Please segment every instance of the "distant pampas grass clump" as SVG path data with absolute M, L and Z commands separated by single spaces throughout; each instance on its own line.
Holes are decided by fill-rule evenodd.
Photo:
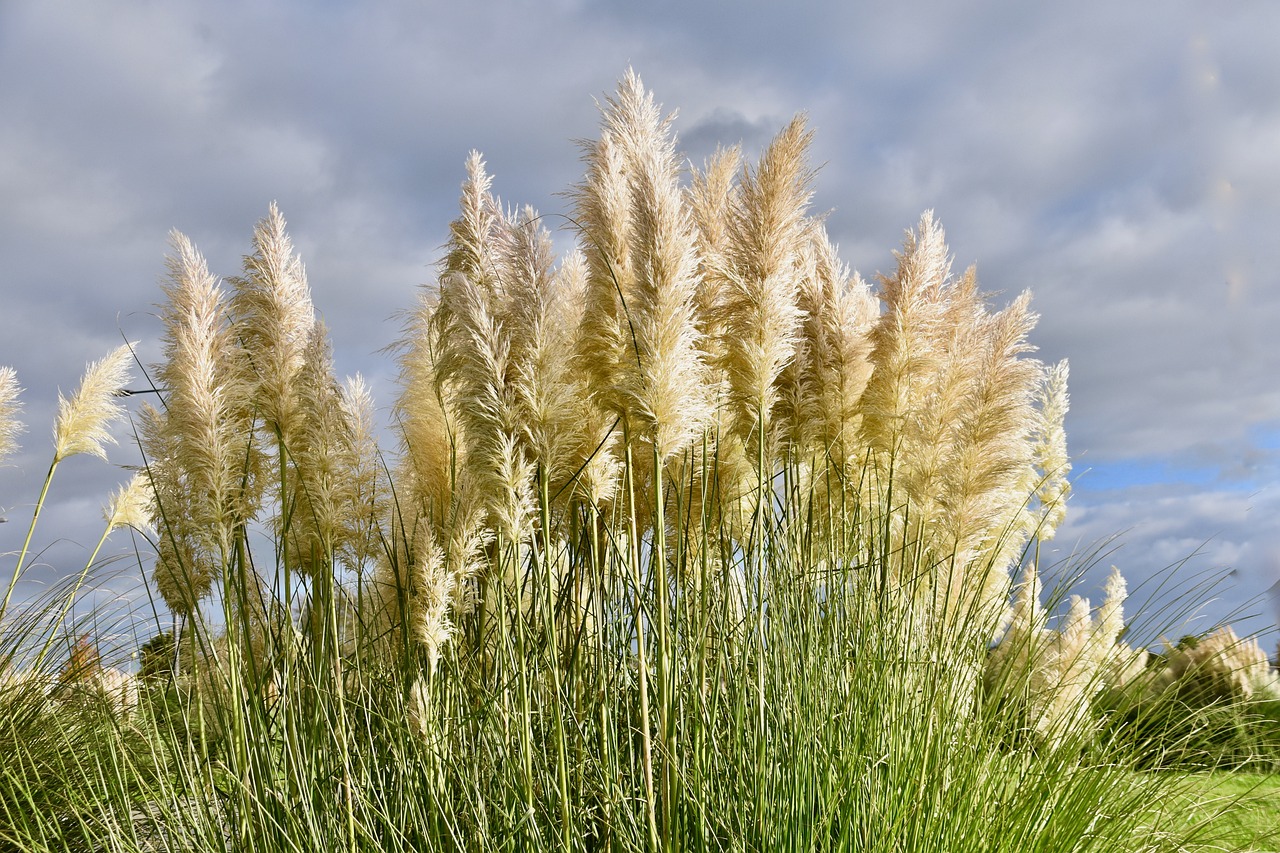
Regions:
M 1094 702 L 1105 689 L 1119 687 L 1133 676 L 1129 669 L 1135 653 L 1119 639 L 1124 627 L 1123 607 L 1128 587 L 1118 569 L 1113 568 L 1106 584 L 1104 602 L 1094 613 L 1087 599 L 1074 595 L 1056 630 L 1048 628 L 1048 616 L 1041 604 L 1041 583 L 1034 563 L 1025 570 L 1014 600 L 1009 626 L 986 662 L 986 680 L 992 700 L 1002 706 L 1001 713 L 1038 746 L 1053 748 L 1068 742 L 1076 745 L 1089 743 L 1096 723 Z
M 1247 701 L 1261 695 L 1271 699 L 1280 699 L 1280 685 L 1270 661 L 1255 638 L 1240 638 L 1230 626 L 1223 626 L 1201 638 L 1175 647 L 1166 656 L 1150 688 L 1156 692 L 1172 690 L 1194 702 L 1233 701 Z

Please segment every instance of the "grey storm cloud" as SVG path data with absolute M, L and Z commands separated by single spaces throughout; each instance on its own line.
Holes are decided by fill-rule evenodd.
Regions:
M 1236 573 L 1222 601 L 1236 606 L 1280 579 L 1275 523 L 1280 355 L 1272 330 L 1280 315 L 1280 58 L 1274 50 L 1280 7 L 1260 0 L 1212 8 L 1188 2 L 810 4 L 802 8 L 766 2 L 467 4 L 399 2 L 58 3 L 17 0 L 0 5 L 0 362 L 14 366 L 26 391 L 24 448 L 0 474 L 0 553 L 15 549 L 45 466 L 57 390 L 73 389 L 83 365 L 127 339 L 138 339 L 143 363 L 158 358 L 156 309 L 169 229 L 189 234 L 219 274 L 235 275 L 256 220 L 278 201 L 305 262 L 316 304 L 333 334 L 339 371 L 371 378 L 384 412 L 394 394 L 395 366 L 381 350 L 399 334 L 397 316 L 432 277 L 456 202 L 468 150 L 482 151 L 504 202 L 538 208 L 568 246 L 566 191 L 583 172 L 577 140 L 595 136 L 599 103 L 631 66 L 677 118 L 674 126 L 695 165 L 720 145 L 742 144 L 750 158 L 798 111 L 816 128 L 814 211 L 823 213 L 846 262 L 869 278 L 891 271 L 905 231 L 931 208 L 945 225 L 958 269 L 977 262 L 980 282 L 1002 301 L 1029 287 L 1042 320 L 1032 337 L 1045 360 L 1071 359 L 1073 405 L 1067 428 L 1082 478 L 1056 548 L 1123 534 L 1115 561 L 1136 584 L 1199 547 L 1198 564 Z M 125 475 L 119 468 L 75 459 L 48 508 L 46 535 L 57 539 L 33 584 L 64 574 L 99 535 L 96 506 Z M 134 462 L 124 431 L 116 465 Z

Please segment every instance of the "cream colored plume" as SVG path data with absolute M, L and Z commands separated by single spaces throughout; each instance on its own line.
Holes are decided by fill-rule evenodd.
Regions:
M 588 378 L 591 389 L 604 408 L 622 414 L 624 404 L 613 385 L 613 377 L 628 364 L 634 361 L 631 323 L 628 314 L 634 288 L 634 275 L 630 253 L 632 234 L 632 199 L 623 147 L 606 128 L 597 143 L 589 147 L 584 157 L 587 164 L 587 177 L 574 191 L 575 220 L 581 231 L 582 249 L 588 267 L 576 363 Z
M 990 654 L 987 666 L 988 685 L 1003 692 L 1028 690 L 1030 678 L 1042 656 L 1048 633 L 1045 629 L 1047 616 L 1041 604 L 1041 586 L 1036 565 L 1030 562 L 1026 567 L 1021 581 L 1016 590 L 1007 628 L 1000 641 Z
M 584 262 L 579 254 L 570 255 L 559 270 L 555 269 L 550 234 L 542 227 L 536 211 L 526 208 L 519 218 L 506 223 L 494 233 L 494 251 L 503 288 L 496 301 L 497 321 L 508 348 L 508 381 L 516 438 L 528 459 L 548 481 L 550 494 L 557 494 L 576 472 L 583 453 L 588 417 L 587 383 L 573 361 L 583 309 Z
M 459 577 L 447 567 L 445 552 L 428 526 L 419 522 L 410 529 L 398 532 L 393 538 L 394 549 L 380 559 L 374 574 L 372 594 L 377 605 L 381 631 L 375 632 L 382 644 L 397 648 L 396 636 L 403 631 L 426 652 L 429 667 L 433 669 L 442 650 L 452 636 L 454 628 L 451 616 Z
M 550 304 L 548 323 L 560 327 L 552 334 L 571 349 L 563 363 L 551 365 L 553 370 L 565 370 L 560 379 L 563 384 L 553 393 L 566 408 L 556 416 L 572 421 L 564 427 L 574 438 L 565 444 L 572 454 L 568 459 L 568 471 L 577 475 L 572 493 L 598 508 L 613 499 L 618 486 L 621 466 L 617 451 L 620 430 L 616 429 L 615 417 L 597 404 L 577 357 L 580 340 L 578 332 L 582 328 L 589 274 L 585 257 L 578 251 L 565 258 L 556 274 L 555 298 Z
M 1270 698 L 1280 698 L 1279 686 L 1268 659 L 1255 638 L 1240 638 L 1230 626 L 1223 626 L 1191 645 L 1174 649 L 1168 654 L 1165 668 L 1152 686 L 1156 689 L 1167 689 L 1171 686 L 1190 695 L 1198 695 L 1205 699 L 1249 699 L 1263 691 Z
M 739 205 L 738 175 L 741 165 L 741 150 L 737 146 L 727 149 L 718 149 L 702 171 L 695 171 L 686 193 L 687 204 L 696 228 L 699 265 L 696 296 L 697 318 L 704 358 L 708 364 L 718 363 L 725 357 L 722 300 L 727 283 L 726 274 L 729 269 L 730 229 L 733 212 Z
M 702 360 L 695 311 L 697 260 L 695 231 L 679 187 L 679 168 L 668 124 L 636 74 L 628 73 L 604 115 L 604 131 L 620 147 L 630 201 L 627 260 L 635 279 L 627 296 L 625 335 L 621 335 L 625 352 L 613 367 L 612 385 L 616 388 L 623 413 L 632 423 L 632 432 L 652 440 L 660 463 L 678 451 L 707 425 L 711 410 L 706 368 Z
M 1092 729 L 1091 715 L 1095 697 L 1107 686 L 1116 686 L 1133 677 L 1135 664 L 1145 663 L 1145 653 L 1136 653 L 1119 639 L 1123 626 L 1123 603 L 1126 597 L 1126 584 L 1114 566 L 1106 583 L 1104 604 L 1093 614 L 1086 599 L 1072 595 L 1069 609 L 1056 632 L 1045 627 L 1046 615 L 1040 604 L 1040 586 L 1034 565 L 1029 565 L 1016 595 L 1008 630 L 988 658 L 986 680 L 989 689 L 1039 742 L 1052 746 L 1072 737 L 1088 734 Z
M 460 274 L 480 283 L 491 292 L 502 286 L 494 253 L 497 234 L 505 225 L 505 219 L 496 198 L 491 193 L 492 177 L 487 174 L 482 154 L 474 150 L 469 153 L 466 165 L 466 179 L 463 184 L 460 200 L 460 216 L 450 224 L 450 236 L 447 253 L 441 265 L 442 272 Z
M 415 545 L 415 552 L 410 558 L 409 581 L 410 625 L 413 638 L 426 649 L 430 668 L 433 670 L 441 650 L 454 632 L 450 613 L 456 577 L 446 570 L 444 552 L 434 540 L 423 537 Z
M 930 211 L 921 218 L 918 233 L 909 232 L 894 276 L 881 279 L 881 295 L 885 309 L 871 332 L 873 370 L 862 396 L 862 429 L 866 443 L 876 452 L 880 467 L 886 471 L 892 466 L 894 488 L 927 505 L 933 500 L 932 483 L 942 471 L 940 455 L 946 445 L 936 440 L 950 410 L 958 406 L 960 401 L 939 394 L 948 381 L 941 371 L 946 354 L 943 344 L 950 334 L 945 297 L 949 281 L 950 266 L 942 228 L 935 224 Z
M 862 434 L 874 455 L 882 480 L 891 471 L 895 495 L 905 499 L 906 520 L 898 523 L 904 542 L 941 571 L 934 581 L 935 600 L 945 602 L 948 612 L 994 612 L 1006 593 L 1009 566 L 1015 563 L 1026 541 L 1025 510 L 1034 488 L 1035 457 L 1031 448 L 1038 417 L 1034 401 L 1042 374 L 1040 363 L 1024 356 L 1032 349 L 1026 339 L 1036 321 L 1026 292 L 998 313 L 988 310 L 973 269 L 953 280 L 942 230 L 926 212 L 916 233 L 909 234 L 895 275 L 882 281 L 886 310 L 871 332 L 873 372 L 862 396 Z
M 292 542 L 291 556 L 303 570 L 315 576 L 322 571 L 332 571 L 334 555 L 344 544 L 342 538 L 356 509 L 354 466 L 354 429 L 342 400 L 342 394 L 334 375 L 331 348 L 324 323 L 317 321 L 313 327 L 298 378 L 300 386 L 308 390 L 300 398 L 300 416 L 291 451 L 295 474 L 290 481 L 293 493 L 289 511 L 288 535 Z
M 166 260 L 169 275 L 163 289 L 168 301 L 161 310 L 165 361 L 154 370 L 165 391 L 165 414 L 152 422 L 143 445 L 151 461 L 156 492 L 160 500 L 155 521 L 160 531 L 169 524 L 186 525 L 218 561 L 228 556 L 233 529 L 256 513 L 260 453 L 252 443 L 251 383 L 247 375 L 247 356 L 234 338 L 223 290 L 187 236 L 174 231 L 171 235 L 172 252 Z
M 1023 293 L 1003 310 L 991 315 L 984 310 L 972 320 L 973 337 L 966 345 L 972 355 L 967 361 L 960 407 L 944 436 L 950 444 L 940 481 L 939 525 L 945 533 L 941 551 L 965 555 L 964 576 L 953 578 L 953 584 L 985 611 L 1004 599 L 1009 567 L 1017 562 L 1026 539 L 1013 532 L 1028 499 L 1023 485 L 1026 471 L 1034 465 L 1026 433 L 1035 416 L 1031 401 L 1040 372 L 1039 362 L 1021 356 L 1031 349 L 1025 341 L 1037 318 L 1028 310 L 1030 293 Z
M 382 471 L 382 461 L 377 439 L 377 429 L 372 394 L 362 375 L 358 374 L 348 378 L 342 387 L 340 403 L 351 431 L 349 457 L 346 461 L 352 510 L 341 519 L 343 530 L 339 538 L 338 547 L 347 565 L 357 571 L 373 560 L 380 548 L 380 523 L 385 514 L 387 499 L 387 483 Z
M 522 320 L 514 326 L 524 331 L 524 347 L 514 368 L 517 403 L 524 413 L 523 433 L 531 458 L 547 479 L 550 496 L 559 493 L 579 470 L 587 454 L 596 447 L 600 417 L 588 395 L 588 385 L 573 361 L 582 314 L 582 297 L 585 284 L 585 261 L 575 253 L 554 273 L 539 262 L 522 264 L 517 277 L 532 285 L 523 299 Z M 544 250 L 550 258 L 550 246 L 543 239 L 531 240 L 533 224 L 527 215 L 524 223 L 513 230 L 526 233 L 523 239 L 513 241 L 516 257 L 539 258 Z M 598 483 L 591 490 L 600 498 L 608 487 Z M 597 477 L 602 473 L 598 465 L 591 475 Z
M 442 281 L 439 319 L 446 323 L 440 332 L 441 352 L 437 367 L 438 382 L 466 402 L 457 409 L 466 436 L 468 469 L 474 474 L 478 496 L 503 534 L 518 543 L 531 530 L 529 517 L 532 507 L 532 464 L 516 437 L 520 426 L 514 390 L 508 379 L 511 375 L 510 342 L 490 307 L 490 299 L 481 285 L 460 273 L 448 273 Z
M 89 365 L 75 394 L 68 399 L 59 394 L 59 411 L 54 433 L 55 463 L 73 455 L 84 453 L 106 460 L 105 443 L 117 443 L 108 430 L 112 423 L 124 415 L 125 409 L 119 401 L 130 376 L 130 365 L 135 344 L 124 344 L 102 359 Z
M 400 463 L 395 481 L 400 494 L 401 513 L 410 517 L 422 514 L 438 528 L 442 528 L 448 517 L 453 487 L 453 471 L 467 463 L 459 419 L 449 410 L 444 388 L 437 380 L 441 347 L 440 338 L 441 323 L 435 319 L 438 308 L 435 298 L 424 290 L 419 296 L 417 307 L 409 314 L 400 343 L 400 395 L 396 403 L 395 418 L 399 433 Z
M 213 553 L 221 556 L 223 547 L 230 547 L 230 529 L 212 529 L 192 511 L 193 503 L 178 450 L 180 443 L 167 415 L 145 402 L 139 412 L 140 431 L 146 459 L 146 472 L 154 492 L 153 525 L 158 533 L 156 541 L 157 556 L 153 576 L 157 590 L 168 607 L 176 614 L 191 616 L 200 602 L 210 591 L 215 571 Z
M 155 498 L 149 475 L 144 471 L 136 473 L 128 482 L 113 493 L 108 504 L 104 509 L 104 517 L 108 523 L 108 529 L 112 530 L 122 527 L 129 527 L 142 531 L 152 530 Z
M 158 533 L 155 581 L 162 598 L 176 614 L 191 615 L 211 590 L 213 578 L 232 557 L 238 529 L 256 514 L 260 485 L 261 454 L 253 441 L 251 395 L 247 358 L 232 332 L 227 301 L 217 279 L 209 271 L 205 260 L 186 236 L 176 231 L 170 234 L 172 250 L 166 260 L 169 275 L 163 287 L 167 300 L 161 311 L 165 360 L 154 371 L 165 392 L 163 411 L 145 404 L 140 415 L 142 444 L 146 457 L 154 526 Z
M 790 439 L 795 446 L 849 474 L 863 464 L 866 450 L 860 439 L 861 397 L 872 372 L 870 331 L 879 318 L 880 304 L 864 280 L 843 266 L 821 223 L 811 222 L 802 258 L 797 306 L 802 314 L 794 360 L 783 376 L 784 399 L 781 414 L 787 423 Z
M 734 429 L 749 447 L 761 440 L 770 442 L 774 410 L 779 398 L 778 379 L 795 353 L 802 313 L 797 305 L 802 259 L 810 241 L 805 213 L 811 195 L 812 173 L 805 158 L 812 134 L 798 116 L 774 139 L 755 170 L 744 172 L 729 219 L 724 283 L 716 309 L 723 340 L 720 366 L 728 377 L 729 401 L 735 416 Z
M 23 427 L 17 416 L 21 408 L 19 397 L 22 391 L 17 382 L 15 371 L 9 367 L 0 367 L 0 460 L 17 450 L 16 436 L 21 432 Z
M 928 211 L 921 218 L 917 232 L 908 233 L 894 276 L 880 278 L 884 310 L 869 333 L 871 372 L 861 398 L 861 443 L 868 448 L 869 478 L 873 491 L 892 489 L 893 506 L 888 508 L 893 553 L 900 554 L 898 573 L 923 580 L 918 596 L 933 611 L 946 617 L 937 629 L 947 634 L 947 624 L 969 611 L 975 598 L 985 593 L 986 576 L 969 585 L 966 568 L 975 555 L 951 551 L 943 521 L 943 475 L 953 463 L 956 444 L 950 432 L 959 421 L 973 371 L 973 320 L 980 312 L 973 275 L 952 280 L 944 233 Z
M 1040 666 L 1043 689 L 1038 698 L 1038 714 L 1031 720 L 1037 732 L 1048 741 L 1056 742 L 1070 735 L 1087 731 L 1086 723 L 1090 709 L 1090 698 L 1104 686 L 1099 670 L 1099 661 L 1091 654 L 1096 628 L 1093 622 L 1088 599 L 1072 595 L 1068 612 Z
M 1071 468 L 1067 447 L 1064 423 L 1069 406 L 1068 384 L 1069 370 L 1068 362 L 1064 360 L 1048 369 L 1039 388 L 1037 413 L 1033 435 L 1035 466 L 1040 476 L 1036 492 L 1040 515 L 1035 531 L 1036 535 L 1043 540 L 1051 539 L 1066 513 L 1067 500 L 1071 490 L 1069 476 Z
M 244 275 L 230 280 L 233 285 L 232 312 L 237 331 L 252 363 L 255 382 L 254 402 L 267 430 L 276 432 L 287 450 L 300 426 L 302 395 L 309 393 L 297 381 L 304 364 L 306 351 L 315 321 L 315 314 L 303 266 L 286 231 L 286 223 L 276 204 L 272 202 L 268 215 L 257 224 L 252 239 L 253 252 L 244 258 Z
M 532 531 L 531 520 L 534 466 L 521 435 L 526 420 L 521 404 L 520 362 L 527 357 L 532 336 L 530 309 L 525 301 L 551 265 L 545 238 L 534 229 L 516 234 L 520 226 L 501 215 L 498 201 L 489 192 L 490 181 L 477 154 L 472 156 L 463 188 L 461 216 L 452 224 L 449 252 L 441 268 L 439 304 L 433 318 L 440 347 L 436 360 L 436 385 L 448 400 L 456 400 L 456 415 L 465 446 L 467 468 L 474 482 L 476 499 L 487 508 L 492 521 L 511 542 L 518 543 Z

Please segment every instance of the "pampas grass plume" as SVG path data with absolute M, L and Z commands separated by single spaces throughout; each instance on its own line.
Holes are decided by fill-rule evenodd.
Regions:
M 631 235 L 631 193 L 627 181 L 623 149 L 606 130 L 597 143 L 588 146 L 584 158 L 588 167 L 586 179 L 574 190 L 575 219 L 581 232 L 587 273 L 577 357 L 578 364 L 590 381 L 592 393 L 605 409 L 620 413 L 626 409 L 614 386 L 613 377 L 627 364 L 632 336 L 627 311 L 634 285 L 629 246 Z
M 272 202 L 267 216 L 257 224 L 252 240 L 254 252 L 243 260 L 245 276 L 231 280 L 236 290 L 232 303 L 236 322 L 244 335 L 246 348 L 252 355 L 257 377 L 256 403 L 268 429 L 276 429 L 287 450 L 301 419 L 301 395 L 309 392 L 297 384 L 315 321 L 315 315 L 303 266 L 286 231 L 286 223 L 276 204 Z
M 519 428 L 512 390 L 507 384 L 510 361 L 510 340 L 491 309 L 483 286 L 467 276 L 453 271 L 441 279 L 441 307 L 435 319 L 443 324 L 440 333 L 443 346 L 437 365 L 438 384 L 452 388 L 466 403 L 458 411 L 466 433 L 468 465 L 475 473 L 481 500 L 508 535 L 524 531 L 532 490 L 527 480 L 533 470 L 514 436 Z
M 1044 644 L 1043 636 L 1046 614 L 1040 602 L 1041 586 L 1036 565 L 1029 562 L 1018 586 L 1009 618 L 1010 623 L 1003 637 L 991 654 L 988 664 L 988 682 L 997 682 L 1003 679 L 1024 679 L 1034 667 Z
M 353 429 L 342 401 L 342 394 L 334 375 L 330 342 L 324 322 L 316 321 L 313 326 L 299 375 L 299 385 L 308 390 L 300 399 L 302 416 L 292 450 L 297 473 L 293 479 L 294 501 L 290 517 L 289 535 L 298 543 L 294 555 L 303 569 L 313 575 L 331 562 L 341 531 L 348 528 L 355 501 L 352 471 Z
M 1261 689 L 1274 688 L 1275 679 L 1268 659 L 1255 638 L 1240 638 L 1230 626 L 1222 626 L 1195 644 L 1173 650 L 1169 656 L 1168 664 L 1156 686 L 1161 688 L 1173 683 L 1181 692 L 1204 699 L 1250 699 Z
M 105 444 L 116 442 L 108 431 L 111 424 L 126 412 L 119 399 L 129 378 L 134 342 L 121 346 L 99 361 L 90 364 L 76 393 L 68 399 L 59 394 L 59 412 L 54 432 L 55 464 L 73 455 L 84 453 L 106 460 Z
M 803 255 L 803 269 L 797 303 L 803 318 L 799 328 L 795 362 L 788 368 L 788 397 L 784 411 L 793 440 L 802 445 L 816 438 L 820 443 L 816 450 L 840 467 L 861 465 L 862 459 L 857 430 L 861 420 L 861 397 L 871 373 L 869 332 L 879 317 L 879 303 L 864 280 L 842 264 L 822 224 L 814 222 Z
M 737 146 L 726 149 L 718 149 L 701 172 L 694 172 L 686 197 L 696 228 L 699 263 L 698 287 L 696 292 L 697 316 L 704 355 L 709 363 L 715 363 L 724 358 L 723 318 L 720 304 L 726 284 L 726 275 L 729 268 L 730 228 L 731 213 L 739 203 L 737 175 L 741 166 L 741 151 Z
M 623 141 L 631 200 L 632 228 L 630 258 L 636 276 L 629 311 L 634 331 L 634 361 L 628 360 L 615 379 L 622 393 L 626 413 L 653 439 L 659 461 L 664 462 L 707 425 L 711 414 L 706 368 L 700 356 L 700 337 L 695 320 L 697 258 L 694 229 L 679 188 L 677 160 L 669 130 L 670 118 L 664 119 L 638 76 L 630 72 L 624 80 L 606 118 L 606 127 Z
M 778 395 L 775 383 L 794 355 L 802 313 L 796 305 L 801 255 L 807 244 L 805 210 L 810 199 L 812 175 L 806 164 L 806 152 L 812 136 L 801 116 L 796 118 L 774 139 L 755 170 L 744 174 L 730 219 L 727 282 L 720 307 L 725 338 L 723 366 L 727 374 L 739 432 L 745 439 L 757 428 L 769 429 Z
M 491 191 L 493 177 L 487 173 L 483 157 L 480 152 L 474 150 L 469 153 L 466 165 L 466 178 L 463 184 L 460 200 L 460 216 L 450 224 L 449 249 L 442 263 L 443 270 L 464 275 L 475 280 L 495 284 L 495 272 L 492 241 L 504 222 L 501 208 Z
M 465 460 L 465 444 L 459 440 L 460 423 L 447 408 L 443 386 L 437 381 L 442 323 L 437 320 L 438 304 L 434 296 L 424 290 L 419 295 L 417 307 L 408 314 L 402 338 L 398 341 L 401 391 L 395 407 L 395 417 L 399 427 L 400 463 L 396 478 L 397 487 L 411 497 L 410 505 L 425 513 L 437 526 L 443 526 L 448 514 L 454 473 L 457 465 Z
M 340 542 L 349 565 L 358 569 L 371 560 L 379 547 L 378 526 L 385 504 L 384 479 L 381 475 L 381 462 L 372 394 L 363 376 L 359 373 L 347 378 L 341 389 L 340 403 L 350 430 L 350 443 L 347 473 L 354 510 L 345 516 L 345 529 Z
M 1051 744 L 1060 742 L 1065 737 L 1084 732 L 1091 698 L 1103 685 L 1098 675 L 1098 661 L 1090 653 L 1096 631 L 1088 600 L 1079 596 L 1071 596 L 1069 609 L 1048 653 L 1040 664 L 1043 669 L 1037 673 L 1041 688 L 1038 695 L 1039 714 L 1033 720 L 1036 730 Z
M 881 295 L 885 310 L 870 333 L 873 369 L 860 402 L 863 413 L 861 426 L 866 442 L 885 459 L 911 462 L 916 450 L 909 438 L 913 414 L 922 410 L 926 393 L 935 386 L 941 354 L 936 340 L 937 328 L 942 322 L 941 291 L 949 276 L 950 265 L 943 231 L 928 210 L 921 218 L 917 232 L 908 232 L 903 250 L 897 254 L 898 268 L 892 277 L 880 277 Z
M 450 615 L 455 577 L 446 570 L 444 551 L 431 536 L 423 536 L 416 545 L 410 564 L 409 580 L 410 626 L 414 639 L 423 646 L 427 654 L 429 671 L 433 671 L 441 650 L 453 634 L 453 626 Z M 419 527 L 420 532 L 426 533 L 426 528 Z
M 22 423 L 16 418 L 21 406 L 19 399 L 22 390 L 17 382 L 15 371 L 9 367 L 0 367 L 0 460 L 17 450 L 16 436 L 22 431 Z
M 1064 422 L 1069 406 L 1068 384 L 1069 364 L 1064 359 L 1047 370 L 1039 392 L 1039 405 L 1033 450 L 1042 478 L 1036 494 L 1043 514 L 1036 534 L 1043 540 L 1051 539 L 1066 513 L 1066 503 L 1072 487 L 1068 478 L 1071 468 L 1067 449 Z
M 527 272 L 531 285 L 522 312 L 526 314 L 518 326 L 525 334 L 520 358 L 515 365 L 514 390 L 525 424 L 523 430 L 532 458 L 548 480 L 553 492 L 558 491 L 577 471 L 588 436 L 585 429 L 590 423 L 587 387 L 573 362 L 577 331 L 581 318 L 581 299 L 586 263 L 574 253 L 554 275 L 539 264 L 530 265 Z M 538 242 L 526 247 L 535 259 L 540 255 Z M 534 223 L 528 222 L 517 231 L 531 231 Z
M 245 463 L 256 469 L 257 451 L 246 453 L 251 420 L 251 392 L 245 354 L 233 340 L 224 293 L 199 252 L 185 234 L 171 233 L 172 254 L 168 257 L 169 279 L 163 287 L 168 300 L 161 313 L 165 326 L 165 361 L 155 372 L 167 390 L 165 414 L 151 427 L 144 445 L 160 468 L 169 467 L 156 481 L 157 492 L 170 502 L 162 508 L 167 517 L 186 514 L 197 528 L 209 526 L 225 539 L 231 526 L 253 514 L 254 477 L 245 477 Z
M 149 475 L 145 471 L 136 472 L 130 480 L 111 496 L 110 500 L 104 511 L 104 516 L 108 523 L 108 529 L 112 530 L 123 527 L 131 527 L 137 530 L 149 530 L 152 526 L 152 517 L 154 510 L 154 492 Z

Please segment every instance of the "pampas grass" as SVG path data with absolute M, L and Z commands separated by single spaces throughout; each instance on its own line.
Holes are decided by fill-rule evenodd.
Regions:
M 126 413 L 119 399 L 122 391 L 129 380 L 134 344 L 126 344 L 116 349 L 106 357 L 89 365 L 78 389 L 69 399 L 59 394 L 59 411 L 54 432 L 54 464 L 76 454 L 88 454 L 106 460 L 105 444 L 114 444 L 116 440 L 108 431 L 111 424 Z
M 83 690 L 57 692 L 48 654 L 14 675 L 17 646 L 0 647 L 0 739 L 22 757 L 0 773 L 0 845 L 105 849 L 542 849 L 1175 850 L 1195 845 L 1197 828 L 1167 821 L 1162 802 L 1177 780 L 1140 774 L 1108 701 L 1134 683 L 1134 653 L 1121 640 L 1125 587 L 1117 572 L 1097 612 L 1081 599 L 1052 627 L 1031 553 L 1059 522 L 1067 493 L 1066 364 L 1049 369 L 1028 356 L 1035 317 L 1026 294 L 994 309 L 972 270 L 953 278 L 942 228 L 926 213 L 877 289 L 846 267 L 810 204 L 815 176 L 806 159 L 812 133 L 798 117 L 745 169 L 738 149 L 723 149 L 692 177 L 682 173 L 672 123 L 634 72 L 602 104 L 600 140 L 583 144 L 585 176 L 570 194 L 572 246 L 558 260 L 543 216 L 503 206 L 478 152 L 466 158 L 459 208 L 433 286 L 421 288 L 394 347 L 400 372 L 392 449 L 378 446 L 377 410 L 362 379 L 341 383 L 281 212 L 272 204 L 227 295 L 189 239 L 174 233 L 164 292 L 164 360 L 150 371 L 160 402 L 136 412 L 145 464 L 109 505 L 106 533 L 132 527 L 161 603 L 138 682 L 106 675 L 114 662 L 76 645 Z M 86 632 L 61 629 L 94 559 L 77 580 L 13 623 L 20 647 L 68 648 Z M 112 380 L 95 364 L 86 383 L 109 399 L 68 404 L 55 454 L 101 451 Z M 14 415 L 12 371 L 0 373 L 0 427 Z M 66 778 L 61 788 L 39 774 L 53 766 Z
M 22 424 L 16 417 L 21 408 L 19 397 L 22 390 L 17 382 L 15 370 L 8 367 L 0 367 L 0 460 L 16 451 L 18 447 L 16 437 L 22 430 Z
M 214 570 L 231 559 L 238 528 L 257 513 L 260 455 L 252 440 L 251 384 L 247 354 L 231 328 L 230 311 L 224 292 L 189 238 L 173 231 L 164 293 L 168 299 L 163 309 L 165 362 L 155 369 L 155 378 L 167 390 L 163 410 L 145 406 L 141 416 L 142 444 L 156 498 L 153 507 L 154 526 L 161 532 L 155 576 L 158 591 L 174 613 L 189 615 L 210 592 Z
M 1042 747 L 1056 748 L 1066 744 L 1088 743 L 1098 722 L 1093 717 L 1095 700 L 1103 690 L 1116 685 L 1133 652 L 1119 640 L 1124 627 L 1123 605 L 1128 593 L 1123 577 L 1114 566 L 1106 584 L 1105 600 L 1094 615 L 1087 599 L 1074 595 L 1057 631 L 1049 629 L 1046 611 L 1040 604 L 1041 586 L 1034 564 L 1027 566 L 1015 598 L 1009 627 L 986 661 L 987 690 L 1016 730 L 1024 732 Z
M 154 491 L 146 474 L 140 472 L 134 474 L 127 483 L 112 494 L 103 514 L 108 524 L 108 531 L 124 527 L 128 527 L 143 531 L 151 528 L 153 516 Z
M 461 423 L 446 407 L 445 390 L 436 382 L 440 354 L 440 324 L 435 319 L 439 304 L 433 295 L 420 293 L 416 307 L 408 316 L 400 343 L 400 395 L 395 410 L 400 464 L 395 480 L 402 512 L 412 517 L 420 512 L 438 529 L 444 529 L 449 519 L 456 474 L 465 461 L 465 447 L 460 440 Z
M 129 378 L 134 344 L 124 344 L 99 361 L 89 364 L 76 392 L 68 399 L 59 392 L 59 410 L 54 430 L 54 454 L 41 488 L 23 545 L 17 556 L 13 573 L 0 606 L 0 626 L 3 621 L 14 591 L 23 573 L 35 530 L 51 484 L 59 464 L 70 456 L 84 453 L 106 460 L 105 444 L 116 443 L 108 428 L 126 412 L 118 400 Z M 13 400 L 18 391 L 10 370 L 6 388 L 0 385 L 0 390 Z M 8 430 L 11 435 L 16 429 L 10 424 Z M 11 412 L 15 404 L 8 402 Z
M 1035 533 L 1042 541 L 1051 539 L 1065 515 L 1071 487 L 1068 477 L 1071 467 L 1068 456 L 1064 423 L 1069 404 L 1068 384 L 1069 364 L 1065 359 L 1046 370 L 1038 390 L 1035 420 L 1032 430 L 1035 467 L 1041 478 L 1036 487 L 1035 503 L 1040 508 L 1035 527 Z
M 304 270 L 286 230 L 286 222 L 273 202 L 266 217 L 258 223 L 253 235 L 253 252 L 244 258 L 244 275 L 231 280 L 234 290 L 229 309 L 235 323 L 241 344 L 251 365 L 252 398 L 265 428 L 276 435 L 285 447 L 289 446 L 302 420 L 302 398 L 306 391 L 297 380 L 305 364 L 307 348 L 312 338 L 315 318 Z
M 718 306 L 723 355 L 721 366 L 728 380 L 728 397 L 734 416 L 734 430 L 748 447 L 773 444 L 772 426 L 779 395 L 777 384 L 782 372 L 793 358 L 802 314 L 796 303 L 801 269 L 800 253 L 806 244 L 805 210 L 809 200 L 812 177 L 806 165 L 806 152 L 812 135 L 798 117 L 769 145 L 756 171 L 743 173 L 734 206 L 728 213 L 729 230 L 724 287 Z
M 616 135 L 621 146 L 631 207 L 629 214 L 630 231 L 626 259 L 634 276 L 631 293 L 624 293 L 628 338 L 619 333 L 628 351 L 614 366 L 611 382 L 621 397 L 621 411 L 634 434 L 652 442 L 659 464 L 685 447 L 710 419 L 705 366 L 698 348 L 699 335 L 694 316 L 696 253 L 693 224 L 682 203 L 674 143 L 668 131 L 669 123 L 635 74 L 626 77 L 604 118 L 606 132 Z

